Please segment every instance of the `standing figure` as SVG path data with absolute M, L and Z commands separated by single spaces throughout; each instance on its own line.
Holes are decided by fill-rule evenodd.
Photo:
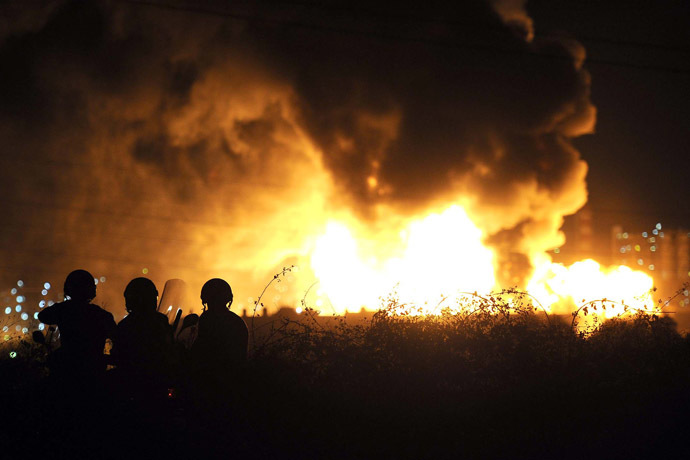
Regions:
M 61 345 L 51 358 L 51 371 L 54 375 L 82 381 L 103 377 L 107 364 L 104 353 L 106 339 L 113 337 L 116 325 L 112 314 L 89 302 L 96 297 L 96 285 L 94 277 L 86 270 L 75 270 L 68 275 L 64 284 L 64 292 L 66 300 L 46 308 L 39 313 L 38 318 L 42 323 L 58 326 Z
M 124 291 L 125 304 L 128 315 L 118 324 L 113 342 L 112 356 L 120 374 L 125 378 L 129 385 L 136 385 L 141 388 L 151 385 L 162 386 L 171 379 L 173 354 L 172 331 L 167 318 L 164 314 L 157 312 L 158 292 L 153 282 L 147 278 L 141 277 L 131 280 Z
M 199 317 L 198 330 L 198 336 L 191 349 L 192 369 L 198 378 L 205 380 L 223 380 L 231 384 L 239 380 L 243 365 L 246 361 L 248 341 L 248 329 L 242 318 L 229 310 L 233 300 L 233 295 L 230 285 L 222 279 L 214 278 L 205 283 L 201 291 L 201 301 L 207 310 Z

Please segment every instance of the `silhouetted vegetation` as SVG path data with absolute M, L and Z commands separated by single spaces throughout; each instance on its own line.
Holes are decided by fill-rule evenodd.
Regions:
M 228 395 L 224 407 L 207 417 L 180 393 L 175 411 L 161 412 L 158 423 L 167 433 L 161 438 L 173 456 L 201 452 L 211 457 L 308 458 L 650 458 L 671 454 L 684 445 L 690 399 L 690 340 L 677 332 L 673 319 L 640 312 L 602 322 L 586 330 L 571 327 L 570 318 L 550 317 L 524 298 L 523 296 L 467 297 L 455 308 L 439 308 L 439 315 L 424 316 L 392 297 L 366 321 L 352 322 L 345 317 L 325 319 L 308 309 L 298 320 L 286 318 L 256 333 L 254 352 L 249 360 L 243 389 Z M 3 395 L 8 396 L 8 384 L 31 388 L 40 381 L 41 359 L 35 355 L 1 362 L 3 379 Z M 14 415 L 28 411 L 21 423 L 27 426 L 55 422 L 41 414 L 27 390 L 13 403 Z

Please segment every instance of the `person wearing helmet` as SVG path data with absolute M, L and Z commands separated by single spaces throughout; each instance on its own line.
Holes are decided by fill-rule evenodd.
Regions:
M 130 280 L 124 292 L 125 304 L 128 315 L 118 324 L 113 342 L 112 356 L 120 374 L 127 377 L 127 385 L 148 386 L 160 384 L 169 379 L 172 371 L 172 332 L 167 318 L 164 314 L 157 312 L 158 292 L 154 283 L 148 278 L 141 277 Z
M 248 329 L 242 318 L 229 310 L 234 297 L 230 285 L 222 279 L 214 278 L 205 283 L 201 291 L 201 300 L 206 310 L 199 318 L 197 338 L 192 347 L 192 360 L 198 377 L 205 379 L 225 379 L 236 380 L 242 366 L 246 359 L 248 340 Z
M 64 292 L 66 300 L 44 309 L 39 313 L 38 318 L 42 323 L 59 326 L 61 347 L 56 351 L 51 359 L 51 372 L 67 377 L 92 378 L 98 378 L 104 374 L 106 367 L 106 361 L 103 353 L 106 339 L 113 337 L 116 325 L 112 314 L 95 305 L 90 303 L 96 296 L 96 283 L 94 277 L 88 272 L 84 270 L 75 270 L 68 275 L 64 284 Z

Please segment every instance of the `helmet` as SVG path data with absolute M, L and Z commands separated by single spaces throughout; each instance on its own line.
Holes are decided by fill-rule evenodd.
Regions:
M 127 310 L 130 311 L 137 309 L 150 307 L 154 310 L 156 309 L 158 293 L 155 285 L 150 279 L 143 277 L 138 277 L 129 282 L 125 289 L 124 294 Z
M 96 297 L 96 285 L 94 277 L 87 271 L 82 269 L 71 271 L 71 273 L 66 277 L 64 285 L 64 294 L 72 299 L 89 301 Z
M 232 290 L 229 284 L 225 281 L 217 277 L 206 282 L 201 289 L 201 299 L 203 304 L 216 304 L 220 303 L 225 304 L 232 302 L 233 298 Z

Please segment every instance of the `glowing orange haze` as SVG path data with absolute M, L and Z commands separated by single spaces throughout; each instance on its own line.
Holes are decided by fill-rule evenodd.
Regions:
M 482 232 L 459 205 L 453 205 L 439 213 L 433 213 L 421 219 L 410 222 L 395 238 L 374 239 L 355 223 L 349 225 L 333 220 L 327 224 L 325 232 L 316 239 L 310 258 L 311 268 L 320 282 L 320 291 L 325 301 L 330 302 L 336 311 L 356 311 L 363 307 L 374 308 L 380 304 L 379 298 L 395 290 L 401 302 L 412 304 L 426 312 L 433 312 L 442 296 L 453 297 L 464 291 L 485 294 L 506 286 L 496 286 L 493 251 L 482 243 Z M 604 269 L 594 260 L 579 261 L 568 267 L 553 262 L 546 253 L 531 255 L 534 272 L 527 286 L 528 292 L 537 298 L 548 311 L 560 313 L 572 312 L 583 300 L 590 301 L 604 298 L 642 308 L 644 301 L 640 299 L 653 287 L 653 280 L 646 274 L 623 266 Z M 607 309 L 606 315 L 611 316 L 623 312 L 622 305 Z

